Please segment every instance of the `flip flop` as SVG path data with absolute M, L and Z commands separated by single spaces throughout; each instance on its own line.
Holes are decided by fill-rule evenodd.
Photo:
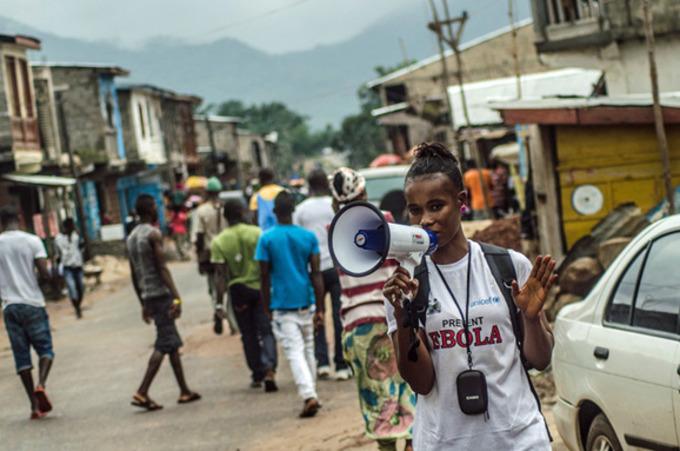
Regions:
M 191 394 L 185 396 L 181 396 L 177 401 L 179 404 L 183 404 L 193 402 L 201 399 L 201 395 L 200 394 L 196 392 L 192 392 Z
M 46 416 L 47 414 L 47 412 L 32 412 L 30 416 L 30 418 L 31 420 L 40 419 Z
M 36 400 L 39 408 L 42 413 L 46 413 L 52 410 L 52 405 L 44 389 L 40 387 L 35 389 L 34 394 Z
M 156 403 L 149 398 L 145 398 L 140 395 L 136 393 L 133 396 L 133 400 L 130 404 L 137 407 L 143 408 L 149 411 L 159 410 L 163 408 L 163 406 Z

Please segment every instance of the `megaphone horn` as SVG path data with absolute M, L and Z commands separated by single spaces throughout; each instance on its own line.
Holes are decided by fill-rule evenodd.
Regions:
M 377 270 L 387 258 L 394 258 L 413 275 L 413 271 L 424 255 L 430 254 L 436 250 L 438 242 L 436 235 L 430 231 L 419 227 L 388 223 L 378 208 L 368 202 L 354 202 L 346 206 L 337 213 L 331 223 L 329 233 L 329 248 L 333 261 L 344 273 L 356 277 L 363 277 Z

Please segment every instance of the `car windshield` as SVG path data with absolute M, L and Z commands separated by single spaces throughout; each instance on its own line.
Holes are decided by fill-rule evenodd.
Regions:
M 397 176 L 392 176 L 376 178 L 366 178 L 366 188 L 368 200 L 372 202 L 380 202 L 381 200 L 388 192 L 396 190 L 403 190 L 404 181 L 405 175 L 399 175 Z

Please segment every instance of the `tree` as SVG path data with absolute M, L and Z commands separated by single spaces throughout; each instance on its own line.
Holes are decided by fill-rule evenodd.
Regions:
M 273 131 L 279 132 L 276 153 L 278 176 L 288 176 L 292 174 L 295 166 L 303 159 L 319 155 L 324 148 L 331 147 L 337 150 L 343 150 L 349 153 L 348 164 L 357 168 L 366 166 L 377 156 L 386 152 L 385 139 L 381 126 L 371 112 L 382 106 L 377 92 L 364 85 L 359 88 L 357 94 L 360 102 L 361 110 L 358 114 L 345 117 L 338 132 L 329 124 L 325 129 L 312 131 L 307 124 L 307 117 L 289 109 L 284 103 L 275 101 L 247 106 L 240 100 L 228 100 L 217 106 L 210 105 L 204 109 L 204 114 L 214 109 L 218 115 L 241 117 L 244 121 L 242 126 L 256 133 L 267 134 Z M 380 77 L 413 63 L 413 61 L 406 61 L 392 68 L 379 66 L 374 69 Z
M 354 167 L 365 167 L 375 158 L 387 151 L 385 141 L 384 131 L 376 118 L 372 115 L 372 111 L 383 106 L 378 92 L 365 85 L 361 85 L 357 93 L 360 102 L 361 110 L 359 114 L 346 117 L 343 121 L 336 140 L 337 147 L 349 152 L 348 163 Z M 393 67 L 378 66 L 374 69 L 377 75 L 381 77 L 414 63 L 416 61 L 405 61 Z
M 370 113 L 375 109 L 381 107 L 381 102 L 378 93 L 367 86 L 362 84 L 357 93 L 360 103 L 361 111 L 358 115 L 347 116 L 343 121 L 335 142 L 337 147 L 349 152 L 348 164 L 353 167 L 358 168 L 367 166 L 375 157 L 386 152 L 385 140 L 382 129 L 376 118 Z
M 322 149 L 331 145 L 337 132 L 330 126 L 320 131 L 310 131 L 307 122 L 307 117 L 289 109 L 283 102 L 272 102 L 246 106 L 240 100 L 230 100 L 220 104 L 217 109 L 217 114 L 222 115 L 239 117 L 244 120 L 243 126 L 256 133 L 267 134 L 273 131 L 278 132 L 277 153 L 277 175 L 286 177 L 292 174 L 296 161 L 319 154 Z

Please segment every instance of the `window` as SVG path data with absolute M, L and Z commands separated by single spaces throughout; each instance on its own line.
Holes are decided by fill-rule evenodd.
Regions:
M 19 67 L 20 67 L 23 86 L 23 91 L 26 110 L 26 116 L 30 118 L 34 117 L 33 98 L 32 99 L 31 83 L 29 75 L 29 70 L 28 65 L 26 60 L 20 58 L 19 63 Z
M 638 254 L 626 270 L 619 282 L 613 295 L 606 314 L 607 322 L 632 326 L 657 331 L 672 333 L 678 333 L 678 318 L 680 311 L 680 279 L 677 275 L 680 258 L 680 233 L 673 233 L 661 237 L 654 241 L 649 247 Z
M 138 103 L 139 121 L 141 129 L 141 133 L 143 139 L 144 137 L 145 139 L 146 135 L 145 120 L 143 108 L 141 103 Z
M 149 135 L 152 136 L 154 135 L 153 123 L 152 118 L 150 102 L 148 101 L 146 102 L 147 122 L 149 131 Z
M 369 201 L 379 202 L 388 193 L 395 190 L 403 191 L 405 177 L 405 173 L 400 175 L 375 178 L 367 177 L 366 176 L 365 183 Z
M 114 104 L 113 93 L 109 90 L 106 95 L 106 100 L 105 104 L 106 112 L 106 117 L 107 125 L 111 128 L 115 128 L 114 119 L 115 106 Z
M 641 266 L 644 259 L 645 251 L 643 250 L 637 255 L 620 280 L 612 298 L 606 318 L 609 322 L 613 323 L 630 325 L 630 315 Z
M 22 117 L 21 108 L 21 97 L 19 89 L 17 73 L 16 72 L 16 58 L 8 56 L 5 59 L 6 72 L 9 79 L 10 90 L 9 95 L 12 108 L 12 117 Z
M 385 89 L 385 93 L 387 101 L 387 105 L 397 104 L 408 100 L 406 86 L 403 84 L 388 86 Z
M 640 327 L 666 332 L 677 333 L 678 315 L 680 309 L 680 279 L 678 275 L 678 264 L 680 260 L 680 233 L 673 233 L 660 238 L 653 243 L 646 261 L 640 281 L 633 314 L 633 325 Z

